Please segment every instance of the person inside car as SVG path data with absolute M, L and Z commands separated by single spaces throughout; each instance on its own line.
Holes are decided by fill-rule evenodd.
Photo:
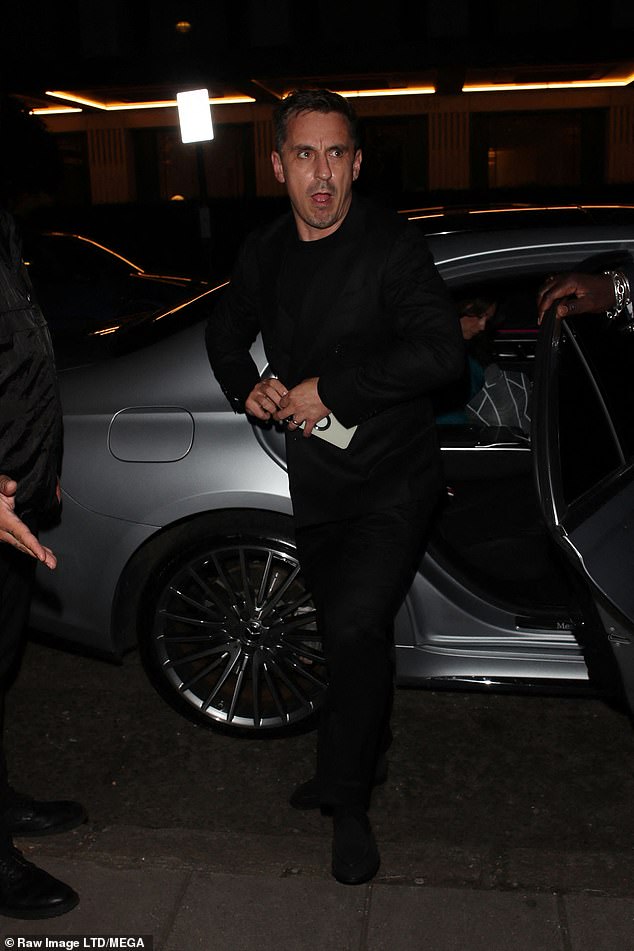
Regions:
M 434 398 L 437 411 L 436 422 L 440 425 L 456 425 L 474 423 L 486 426 L 512 427 L 530 433 L 530 406 L 531 382 L 525 373 L 515 370 L 503 369 L 495 362 L 487 329 L 494 323 L 498 310 L 497 303 L 492 297 L 474 297 L 459 302 L 460 323 L 467 354 L 467 364 L 461 380 L 455 385 L 443 388 Z
M 464 371 L 460 380 L 455 383 L 440 389 L 434 396 L 437 423 L 443 425 L 468 423 L 466 407 L 470 399 L 480 390 L 484 383 L 485 369 L 492 359 L 484 333 L 496 314 L 497 306 L 494 300 L 483 297 L 473 297 L 458 302 L 457 307 L 460 318 L 460 325 L 467 358 Z

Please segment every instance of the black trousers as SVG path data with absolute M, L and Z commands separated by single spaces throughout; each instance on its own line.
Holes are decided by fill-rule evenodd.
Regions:
M 392 704 L 394 668 L 393 620 L 410 585 L 424 550 L 430 519 L 437 502 L 436 493 L 429 498 L 344 520 L 296 528 L 296 539 L 301 565 L 315 602 L 318 625 L 322 634 L 329 677 L 329 684 L 321 713 L 318 736 L 317 771 L 324 805 L 366 805 L 369 800 L 377 757 L 390 743 L 389 722 Z
M 8 679 L 23 646 L 23 639 L 28 617 L 35 573 L 36 561 L 5 543 L 0 543 L 0 855 L 5 854 L 11 845 L 10 837 L 3 822 L 2 816 L 9 803 L 12 791 L 8 781 L 3 740 L 4 716 L 4 702 Z

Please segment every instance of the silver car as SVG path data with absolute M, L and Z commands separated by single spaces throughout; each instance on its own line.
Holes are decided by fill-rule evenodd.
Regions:
M 57 572 L 41 572 L 31 621 L 36 628 L 115 657 L 139 646 L 150 680 L 169 704 L 195 721 L 220 730 L 260 736 L 307 728 L 319 707 L 327 677 L 312 603 L 295 552 L 282 432 L 233 413 L 212 376 L 205 351 L 203 328 L 223 287 L 208 289 L 191 302 L 91 331 L 59 359 L 65 426 L 62 520 L 42 537 L 60 558 Z M 634 583 L 634 467 L 634 340 L 628 318 L 611 323 L 604 314 L 560 323 L 551 318 L 537 333 L 535 309 L 536 288 L 547 273 L 583 266 L 604 269 L 634 250 L 634 210 L 605 208 L 523 209 L 476 215 L 409 211 L 410 227 L 424 227 L 442 275 L 457 298 L 482 293 L 497 300 L 499 325 L 491 342 L 500 366 L 522 370 L 533 378 L 532 431 L 467 424 L 439 427 L 447 486 L 428 550 L 395 624 L 397 684 L 413 686 L 554 690 L 622 689 L 634 699 Z M 267 361 L 258 340 L 253 355 L 264 374 Z

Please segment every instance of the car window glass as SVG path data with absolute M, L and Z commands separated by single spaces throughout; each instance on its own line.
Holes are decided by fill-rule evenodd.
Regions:
M 37 284 L 39 280 L 53 281 L 57 280 L 87 282 L 97 281 L 107 278 L 112 279 L 124 277 L 131 269 L 108 252 L 73 237 L 57 235 L 52 237 L 41 235 L 31 243 L 27 249 L 33 281 Z
M 578 316 L 568 323 L 569 329 L 580 348 L 604 400 L 618 439 L 624 458 L 629 462 L 634 461 L 634 334 L 629 330 L 626 322 L 612 322 L 603 314 Z
M 588 355 L 582 344 L 597 340 L 592 324 L 597 328 L 602 319 L 595 314 L 585 318 L 579 318 L 572 324 L 564 325 L 560 342 L 558 384 L 559 389 L 558 408 L 559 455 L 561 470 L 561 485 L 564 504 L 569 507 L 607 479 L 621 467 L 623 459 L 604 394 L 596 387 L 593 372 L 601 358 L 596 354 L 590 354 L 590 363 L 586 359 Z M 618 336 L 604 333 L 605 340 L 610 339 L 612 347 L 618 346 Z M 585 331 L 589 329 L 589 340 L 585 340 Z M 583 335 L 577 334 L 583 324 Z

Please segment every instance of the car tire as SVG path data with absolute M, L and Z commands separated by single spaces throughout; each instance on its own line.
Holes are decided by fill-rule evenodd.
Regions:
M 277 736 L 312 728 L 327 684 L 326 669 L 311 596 L 305 587 L 288 517 L 265 513 L 232 512 L 191 524 L 183 541 L 181 531 L 154 569 L 142 598 L 139 637 L 142 660 L 152 684 L 173 708 L 198 724 L 226 733 L 258 737 Z

